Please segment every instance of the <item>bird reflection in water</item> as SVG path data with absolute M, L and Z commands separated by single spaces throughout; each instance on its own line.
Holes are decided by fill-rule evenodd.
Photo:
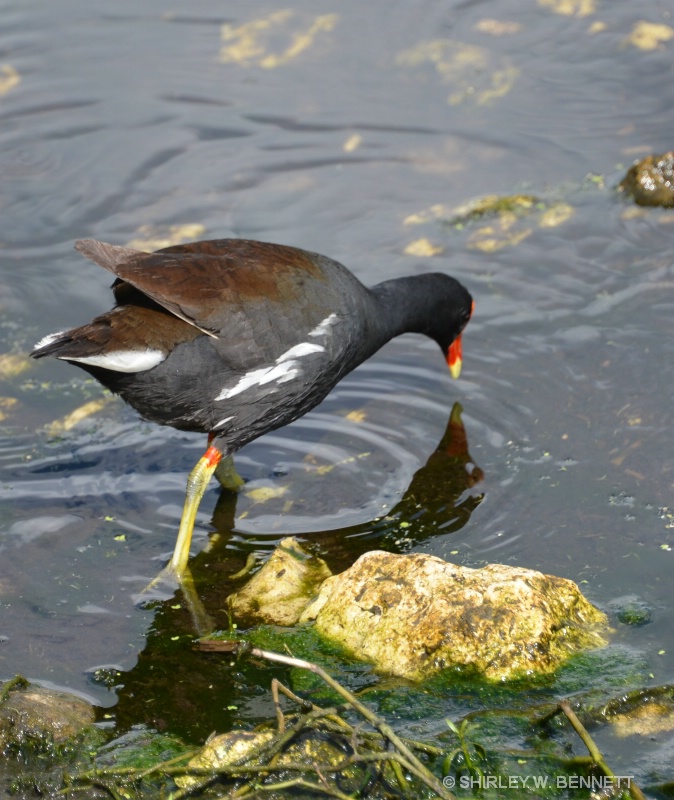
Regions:
M 456 532 L 467 524 L 473 512 L 482 501 L 485 494 L 475 489 L 484 479 L 484 473 L 469 454 L 467 434 L 462 419 L 462 406 L 457 402 L 453 406 L 443 435 L 438 445 L 425 464 L 415 474 L 402 499 L 383 517 L 353 526 L 304 534 L 299 537 L 305 547 L 325 558 L 333 572 L 341 571 L 351 565 L 362 553 L 375 549 L 404 553 L 432 537 Z M 236 531 L 235 514 L 237 496 L 234 492 L 223 490 L 214 511 L 213 524 L 216 532 L 207 550 L 195 556 L 192 565 L 194 574 L 200 574 L 206 561 L 218 573 L 217 563 L 222 559 L 232 565 L 232 557 L 238 556 L 237 566 L 230 572 L 238 572 L 248 552 L 235 553 L 231 547 L 232 534 Z M 255 534 L 255 547 L 245 548 L 246 533 L 237 532 L 236 537 L 246 551 L 258 548 L 263 537 Z M 282 537 L 277 534 L 268 538 L 271 547 Z M 282 535 L 292 535 L 292 531 L 284 531 Z

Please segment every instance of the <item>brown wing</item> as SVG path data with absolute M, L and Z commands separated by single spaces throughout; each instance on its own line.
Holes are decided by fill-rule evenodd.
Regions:
M 211 335 L 219 335 L 228 317 L 246 304 L 254 304 L 261 300 L 272 306 L 301 303 L 311 282 L 325 283 L 326 277 L 320 265 L 310 253 L 290 247 L 241 239 L 223 239 L 173 246 L 149 254 L 92 240 L 79 240 L 75 246 L 78 251 L 131 285 L 180 318 Z

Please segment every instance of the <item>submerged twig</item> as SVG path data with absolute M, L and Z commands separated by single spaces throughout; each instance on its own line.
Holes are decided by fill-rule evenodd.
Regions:
M 242 569 L 234 573 L 229 576 L 229 580 L 233 581 L 244 577 L 248 575 L 254 568 L 257 562 L 257 557 L 255 552 L 250 552 L 247 557 L 246 563 Z
M 620 787 L 622 782 L 615 774 L 607 764 L 602 753 L 601 753 L 596 744 L 571 707 L 567 699 L 559 702 L 559 707 L 583 742 L 588 750 L 593 762 L 606 776 L 616 780 L 617 787 Z M 628 781 L 628 789 L 633 800 L 646 800 L 645 796 L 631 778 Z
M 313 710 L 318 710 L 319 707 L 295 694 L 287 687 L 274 677 L 271 682 L 271 691 L 272 697 L 276 711 L 279 733 L 283 733 L 285 729 L 285 719 L 280 704 L 279 693 L 283 694 L 289 699 L 301 706 Z
M 308 781 L 302 778 L 297 778 L 273 784 L 260 785 L 256 786 L 256 792 L 270 792 L 294 788 L 298 788 L 305 789 L 312 792 L 322 792 L 327 795 L 342 800 L 353 800 L 353 796 L 344 793 L 335 788 L 323 783 L 319 784 Z
M 394 746 L 401 755 L 405 767 L 444 800 L 454 800 L 454 795 L 446 789 L 438 779 L 418 758 L 388 724 L 363 704 L 349 691 L 319 666 L 311 662 L 286 655 L 253 647 L 248 651 L 251 655 L 270 661 L 310 671 L 318 676 L 374 727 Z M 199 643 L 201 649 L 212 652 L 220 650 L 231 652 L 233 642 L 219 642 L 211 640 Z M 313 711 L 307 715 L 306 720 L 323 712 Z M 284 742 L 278 746 L 282 746 L 290 738 L 287 733 L 280 738 Z M 384 758 L 391 759 L 396 754 L 390 753 Z M 330 713 L 335 713 L 333 708 Z M 394 759 L 400 761 L 400 757 Z

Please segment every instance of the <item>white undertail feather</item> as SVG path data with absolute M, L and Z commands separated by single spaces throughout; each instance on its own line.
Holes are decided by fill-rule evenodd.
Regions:
M 52 333 L 45 336 L 37 342 L 34 346 L 33 350 L 35 351 L 43 348 L 55 342 L 58 338 L 62 336 L 65 331 L 61 331 Z
M 128 373 L 135 373 L 149 370 L 161 363 L 166 357 L 164 351 L 148 348 L 144 350 L 121 350 L 81 357 L 63 356 L 56 356 L 60 359 L 99 367 L 117 372 Z

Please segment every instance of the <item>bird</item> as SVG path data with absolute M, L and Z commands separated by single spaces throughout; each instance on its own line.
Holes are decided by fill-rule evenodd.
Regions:
M 36 343 L 30 355 L 37 359 L 50 356 L 80 367 L 129 404 L 146 420 L 183 430 L 208 433 L 208 447 L 190 473 L 175 549 L 165 572 L 179 583 L 187 568 L 196 513 L 207 486 L 218 465 L 249 442 L 304 415 L 324 399 L 333 387 L 346 375 L 393 338 L 404 333 L 424 334 L 438 343 L 453 377 L 459 377 L 462 361 L 462 333 L 475 307 L 470 293 L 458 280 L 444 273 L 432 272 L 390 279 L 368 288 L 342 264 L 324 255 L 289 246 L 236 238 L 196 241 L 147 252 L 89 239 L 77 240 L 75 250 L 112 274 L 115 307 L 82 326 L 49 334 Z

